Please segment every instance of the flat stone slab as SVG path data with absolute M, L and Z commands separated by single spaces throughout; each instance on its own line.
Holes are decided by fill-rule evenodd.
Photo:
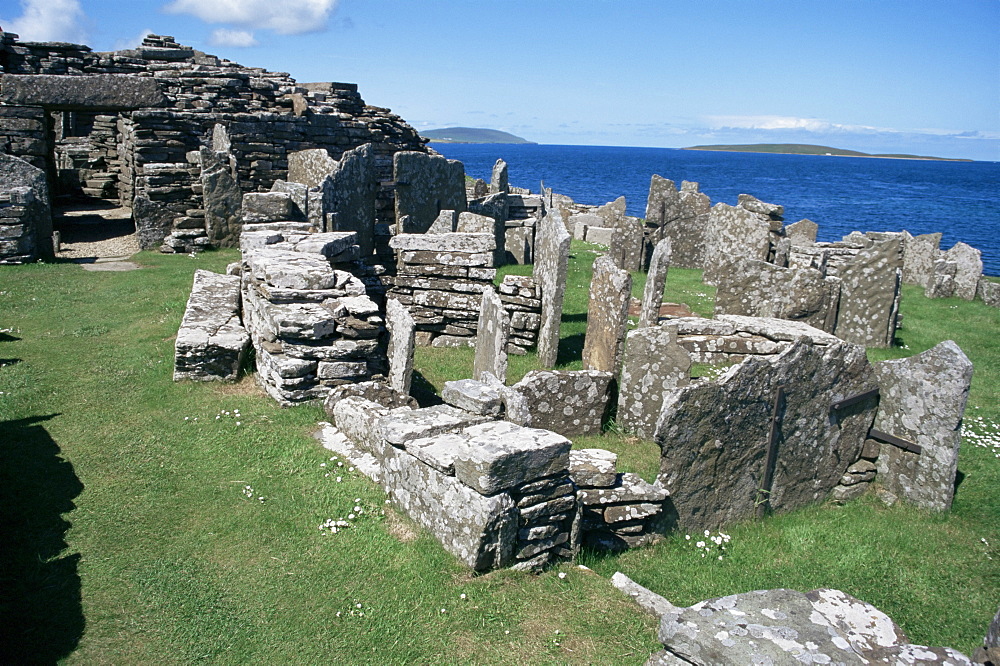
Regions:
M 610 487 L 616 484 L 618 477 L 616 466 L 618 457 L 616 453 L 601 449 L 578 449 L 570 451 L 570 463 L 569 470 L 570 476 L 575 484 L 580 487 Z
M 173 377 L 175 381 L 187 379 L 203 381 L 219 380 L 232 381 L 237 378 L 242 360 L 249 345 L 250 339 L 240 320 L 240 277 L 221 275 L 198 269 L 195 273 L 192 289 L 175 343 L 175 364 Z
M 332 289 L 337 285 L 338 279 L 334 270 L 326 259 L 319 254 L 270 249 L 260 249 L 250 253 L 247 259 L 250 272 L 255 278 L 275 287 L 300 290 L 313 290 Z
M 495 385 L 471 379 L 446 381 L 440 396 L 449 405 L 474 414 L 486 416 L 497 416 L 503 407 L 500 391 Z
M 132 109 L 150 107 L 166 106 L 169 102 L 154 78 L 114 74 L 100 74 L 69 76 L 55 75 L 24 75 L 4 74 L 0 88 L 0 102 L 15 106 L 45 106 L 52 109 L 78 110 L 82 108 L 91 109 Z
M 492 495 L 543 477 L 566 471 L 569 464 L 570 440 L 553 432 L 534 428 L 528 428 L 504 421 L 495 421 L 466 428 L 462 433 L 469 438 L 466 450 L 457 454 L 455 461 L 455 475 L 461 481 L 484 495 Z
M 381 427 L 385 440 L 394 446 L 405 447 L 409 441 L 431 437 L 448 432 L 456 431 L 490 420 L 486 417 L 478 416 L 447 405 L 438 405 L 402 413 L 398 413 L 387 416 L 382 422 Z
M 777 341 L 795 341 L 801 339 L 815 345 L 823 345 L 838 344 L 841 340 L 836 336 L 801 322 L 780 319 L 734 315 L 719 315 L 715 318 L 724 324 L 731 324 L 736 331 L 749 333 Z
M 491 252 L 496 249 L 496 239 L 494 234 L 488 233 L 444 233 L 434 234 L 400 234 L 392 237 L 389 243 L 390 247 L 398 251 L 458 252 L 473 254 Z
M 648 483 L 636 474 L 632 473 L 620 473 L 617 477 L 613 485 L 609 487 L 581 488 L 578 493 L 579 501 L 585 505 L 607 505 L 642 502 L 663 502 L 669 495 L 664 489 Z
M 652 439 L 663 402 L 665 392 L 690 383 L 691 357 L 685 349 L 678 344 L 675 330 L 669 327 L 652 326 L 629 331 L 626 340 L 625 357 L 621 376 L 617 417 L 618 424 L 625 432 L 633 432 L 643 439 Z

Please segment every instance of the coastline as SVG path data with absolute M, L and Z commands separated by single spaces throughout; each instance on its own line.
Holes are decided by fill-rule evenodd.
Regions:
M 684 150 L 708 152 L 720 152 L 766 154 L 796 155 L 822 157 L 848 157 L 921 161 L 958 162 L 975 162 L 976 160 L 965 158 L 948 158 L 929 156 L 907 156 L 895 155 L 861 154 L 816 153 L 783 151 L 771 151 L 741 150 L 733 148 L 718 148 L 684 147 L 679 150 Z

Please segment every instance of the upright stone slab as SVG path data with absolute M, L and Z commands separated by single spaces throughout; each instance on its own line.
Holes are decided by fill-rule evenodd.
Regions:
M 242 200 L 243 194 L 239 184 L 236 159 L 228 148 L 230 141 L 225 127 L 217 123 L 213 130 L 212 147 L 201 147 L 199 153 L 201 165 L 201 179 L 206 237 L 217 247 L 227 247 L 236 244 L 239 238 L 242 224 Z
M 655 245 L 650 262 L 642 299 L 638 327 L 655 326 L 659 320 L 659 311 L 662 300 L 672 253 L 672 246 L 669 238 L 665 238 Z
M 644 439 L 652 439 L 655 434 L 656 424 L 667 391 L 690 383 L 690 369 L 692 361 L 689 355 L 677 342 L 676 328 L 652 326 L 631 331 L 626 337 L 625 358 L 621 378 L 617 416 L 617 423 L 623 430 L 634 433 Z
M 186 380 L 209 381 L 215 380 L 232 381 L 237 379 L 242 361 L 249 346 L 250 339 L 240 320 L 240 276 L 221 275 L 200 269 L 195 271 L 192 289 L 175 343 L 174 381 Z
M 610 254 L 618 267 L 627 271 L 636 271 L 641 270 L 643 263 L 643 225 L 637 217 L 624 216 L 616 222 L 610 248 Z
M 954 296 L 966 300 L 974 300 L 979 280 L 982 276 L 983 264 L 981 258 L 981 251 L 962 242 L 959 242 L 941 256 L 944 260 L 954 262 L 957 268 L 954 280 Z
M 904 231 L 904 258 L 902 280 L 905 284 L 917 285 L 925 288 L 929 285 L 934 273 L 934 265 L 940 254 L 940 244 L 942 232 L 913 236 Z
M 930 299 L 943 298 L 948 298 L 954 296 L 955 288 L 955 279 L 958 272 L 958 266 L 954 261 L 944 258 L 943 253 L 934 263 L 933 271 L 925 291 L 925 296 Z
M 771 223 L 766 216 L 753 212 L 743 207 L 719 203 L 712 207 L 709 217 L 707 233 L 708 237 L 704 279 L 706 283 L 715 284 L 718 268 L 727 260 L 737 257 L 768 261 L 770 252 L 771 238 Z
M 376 210 L 379 188 L 375 151 L 371 144 L 364 144 L 343 154 L 339 162 L 335 162 L 329 175 L 321 181 L 323 208 L 327 217 L 326 231 L 356 232 L 361 258 L 370 257 L 374 251 Z
M 994 307 L 1000 307 L 1000 283 L 991 281 L 984 278 L 980 280 L 977 290 L 977 296 L 987 305 Z
M 902 267 L 902 242 L 899 238 L 875 242 L 869 247 L 861 250 L 842 270 L 840 276 L 842 280 L 839 311 L 834 334 L 846 341 L 871 347 L 887 348 L 892 345 L 896 328 L 900 294 L 900 282 Z
M 458 160 L 448 160 L 442 156 L 412 151 L 399 151 L 393 155 L 393 171 L 395 183 L 395 212 L 398 225 L 404 216 L 410 217 L 411 228 L 398 228 L 397 233 L 425 233 L 441 210 L 465 211 L 467 206 L 464 178 L 464 166 Z
M 338 167 L 338 161 L 330 156 L 328 151 L 324 148 L 317 148 L 288 152 L 288 181 L 303 184 L 309 187 L 320 187 L 325 179 Z
M 484 372 L 489 372 L 502 382 L 506 381 L 508 361 L 507 346 L 511 328 L 510 317 L 495 290 L 488 287 L 482 292 L 482 304 L 478 320 L 473 371 L 473 379 L 480 380 Z
M 395 390 L 405 394 L 409 393 L 411 385 L 415 342 L 415 323 L 409 312 L 397 299 L 389 297 L 386 302 L 386 325 L 389 333 L 388 354 L 389 367 L 388 384 Z
M 528 414 L 527 425 L 537 428 L 544 428 L 568 437 L 576 435 L 599 433 L 608 407 L 611 374 L 592 370 L 572 371 L 537 370 L 528 372 L 512 389 L 524 396 Z
M 594 262 L 593 277 L 590 286 L 586 334 L 583 352 L 583 365 L 585 369 L 609 372 L 616 377 L 620 370 L 625 334 L 628 321 L 628 308 L 631 297 L 631 277 L 629 273 L 617 268 L 609 257 L 602 255 Z
M 704 268 L 708 249 L 707 221 L 711 208 L 710 198 L 699 191 L 699 183 L 684 181 L 679 192 L 673 181 L 652 175 L 646 210 L 646 224 L 648 232 L 648 243 L 654 245 L 664 238 L 671 240 L 674 255 L 672 260 L 675 265 L 686 268 Z M 648 247 L 647 254 L 651 251 Z
M 914 443 L 922 448 L 922 453 L 916 454 L 888 444 L 882 444 L 877 464 L 878 468 L 877 482 L 894 494 L 922 508 L 940 511 L 951 509 L 959 448 L 961 441 L 960 429 L 973 373 L 972 363 L 955 343 L 949 340 L 913 357 L 876 363 L 874 368 L 881 394 L 875 426 L 878 430 Z
M 541 290 L 542 311 L 537 347 L 539 364 L 544 368 L 554 367 L 557 360 L 560 328 L 567 275 L 569 253 L 571 237 L 557 214 L 551 213 L 542 218 L 539 223 L 536 236 L 536 253 L 533 275 Z
M 692 385 L 667 392 L 656 428 L 655 441 L 661 446 L 661 467 L 656 483 L 669 492 L 679 528 L 689 532 L 710 529 L 754 516 L 759 502 L 767 500 L 774 511 L 786 511 L 825 499 L 860 453 L 875 414 L 875 397 L 837 412 L 830 409 L 834 403 L 872 390 L 877 386 L 863 347 L 840 341 L 821 346 L 811 344 L 801 339 L 774 357 L 752 357 L 731 369 L 717 381 Z M 764 491 L 772 418 L 777 403 L 778 426 L 775 432 L 776 459 L 770 493 Z M 784 400 L 777 400 L 779 388 L 783 388 Z M 830 337 L 817 330 L 816 336 Z
M 810 268 L 784 268 L 762 261 L 737 258 L 727 262 L 717 273 L 717 287 L 715 309 L 715 314 L 739 315 L 785 319 L 803 322 L 826 332 L 833 332 L 837 322 L 841 288 L 841 279 L 825 276 L 818 270 Z
M 793 246 L 810 246 L 815 244 L 818 230 L 818 224 L 807 219 L 803 219 L 798 222 L 785 226 L 785 235 L 789 240 Z
M 508 165 L 504 160 L 498 159 L 493 167 L 491 175 L 491 181 L 489 187 L 489 194 L 505 193 L 509 193 L 508 172 Z

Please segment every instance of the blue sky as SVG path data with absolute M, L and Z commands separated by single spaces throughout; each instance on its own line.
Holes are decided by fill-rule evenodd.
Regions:
M 28 39 L 84 42 L 99 51 L 134 46 L 146 30 L 175 36 L 181 43 L 248 65 L 289 72 L 300 81 L 354 81 L 368 104 L 389 107 L 420 130 L 458 125 L 502 129 L 540 143 L 679 147 L 707 143 L 793 142 L 822 144 L 871 152 L 903 152 L 1000 161 L 1000 0 L 747 0 L 657 1 L 547 0 L 486 2 L 459 0 L 0 0 L 0 25 Z

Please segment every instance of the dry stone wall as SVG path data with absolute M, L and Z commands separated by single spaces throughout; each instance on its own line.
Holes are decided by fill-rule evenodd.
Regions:
M 52 222 L 49 192 L 44 172 L 25 161 L 13 156 L 0 153 L 0 264 L 13 264 L 29 262 L 52 255 Z

